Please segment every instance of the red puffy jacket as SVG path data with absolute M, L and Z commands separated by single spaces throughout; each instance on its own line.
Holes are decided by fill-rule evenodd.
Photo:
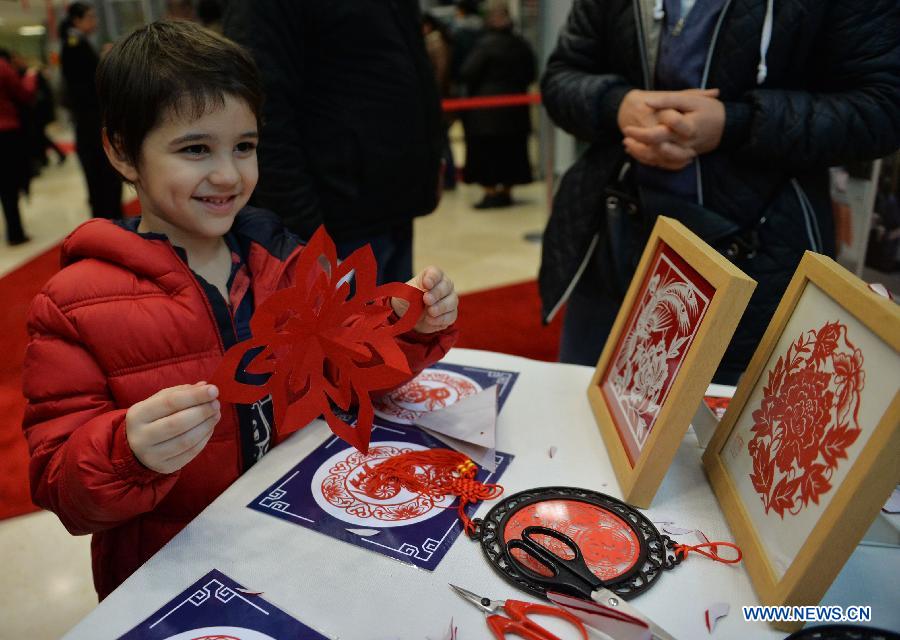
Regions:
M 178 472 L 163 475 L 141 465 L 127 443 L 124 421 L 127 408 L 162 389 L 209 379 L 223 357 L 223 345 L 209 302 L 197 280 L 166 239 L 147 239 L 110 221 L 97 219 L 81 225 L 63 244 L 63 268 L 33 301 L 28 322 L 30 338 L 23 370 L 24 395 L 28 400 L 23 426 L 31 453 L 30 476 L 33 502 L 56 513 L 71 534 L 93 533 L 92 554 L 95 587 L 102 600 L 229 486 L 242 472 L 238 414 L 232 405 L 223 404 L 222 417 L 203 452 Z M 275 291 L 291 285 L 301 247 L 272 214 L 248 208 L 237 217 L 233 229 L 239 239 L 249 240 L 248 265 L 257 306 Z M 405 333 L 400 342 L 414 373 L 440 359 L 455 341 L 456 331 L 452 329 L 436 334 Z M 277 445 L 291 430 L 277 431 L 271 436 Z

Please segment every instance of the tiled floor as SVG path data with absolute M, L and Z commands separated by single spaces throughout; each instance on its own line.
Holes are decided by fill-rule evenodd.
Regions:
M 4 580 L 3 596 L 0 600 L 0 640 L 23 638 L 34 640 L 58 638 L 97 605 L 91 579 L 88 536 L 76 537 L 69 535 L 54 515 L 43 512 L 0 521 L 0 559 Z M 536 183 L 515 190 L 516 207 L 482 213 L 469 206 L 480 198 L 480 189 L 465 185 L 445 194 L 438 211 L 417 221 L 415 229 L 415 261 L 417 270 L 431 263 L 443 267 L 455 282 L 458 290 L 464 292 L 535 278 L 541 245 L 524 240 L 524 234 L 541 231 L 547 218 L 545 183 Z M 0 275 L 24 263 L 31 257 L 53 246 L 88 216 L 85 191 L 77 159 L 71 156 L 63 165 L 49 167 L 33 184 L 30 200 L 23 202 L 23 222 L 32 242 L 12 249 L 0 243 Z

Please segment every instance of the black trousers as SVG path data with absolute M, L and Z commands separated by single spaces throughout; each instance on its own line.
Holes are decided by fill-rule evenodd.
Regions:
M 76 150 L 86 179 L 92 216 L 96 218 L 122 218 L 122 185 L 120 177 L 111 166 L 103 150 L 99 123 L 93 118 L 84 118 L 76 121 Z
M 23 179 L 23 167 L 29 166 L 24 135 L 21 130 L 0 130 L 0 200 L 6 224 L 6 237 L 8 242 L 15 243 L 24 239 L 24 233 L 21 221 L 19 206 L 19 189 L 24 186 Z

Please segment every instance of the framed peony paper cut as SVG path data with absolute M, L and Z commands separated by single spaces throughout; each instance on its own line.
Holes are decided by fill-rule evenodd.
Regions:
M 900 306 L 878 295 L 831 259 L 808 252 L 803 258 L 702 460 L 738 545 L 743 549 L 745 563 L 761 602 L 776 605 L 817 605 L 900 478 L 897 453 L 900 449 Z
M 680 223 L 669 218 L 658 217 L 590 383 L 587 393 L 625 500 L 641 508 L 648 508 L 700 403 L 754 289 L 756 283 Z

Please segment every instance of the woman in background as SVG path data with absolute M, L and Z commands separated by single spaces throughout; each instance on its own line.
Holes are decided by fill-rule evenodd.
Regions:
M 19 113 L 20 109 L 32 100 L 36 87 L 36 77 L 33 71 L 29 71 L 21 78 L 12 63 L 10 53 L 4 49 L 0 49 L 0 202 L 6 222 L 6 242 L 13 247 L 29 240 L 22 227 L 19 208 L 19 189 L 27 182 L 30 165 L 25 137 Z
M 485 190 L 483 199 L 474 205 L 478 210 L 512 205 L 511 188 L 517 184 L 526 184 L 533 181 L 527 146 L 531 128 L 529 107 L 524 106 L 468 110 L 463 117 L 466 143 L 465 181 L 482 185 Z M 490 4 L 485 22 L 488 31 L 479 40 L 463 65 L 461 75 L 469 96 L 482 96 L 525 93 L 536 77 L 536 66 L 534 53 L 526 41 L 513 32 L 508 9 L 504 1 Z
M 97 30 L 98 22 L 96 12 L 92 6 L 82 2 L 73 2 L 68 6 L 67 17 L 60 26 L 61 50 L 61 63 L 68 106 L 75 122 L 75 134 L 76 150 L 86 178 L 92 217 L 117 218 L 122 216 L 121 202 L 122 192 L 121 180 L 108 161 L 102 147 L 100 108 L 96 92 L 94 79 L 99 57 L 87 37 Z

